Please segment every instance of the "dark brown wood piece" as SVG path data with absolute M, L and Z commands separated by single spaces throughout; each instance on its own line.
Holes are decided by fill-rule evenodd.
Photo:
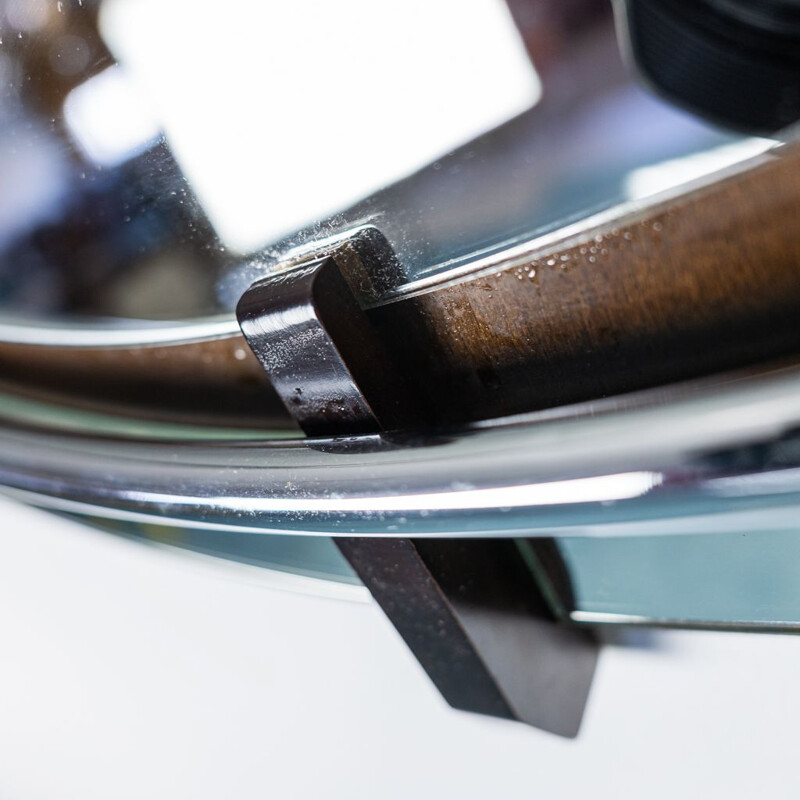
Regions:
M 524 412 L 667 384 L 800 354 L 800 145 L 785 146 L 782 157 L 766 156 L 756 167 L 707 186 L 614 219 L 483 273 L 466 275 L 450 285 L 434 286 L 369 311 L 374 327 L 391 343 L 402 330 L 402 346 L 396 353 L 408 375 L 417 377 L 417 391 L 426 393 L 437 421 L 450 424 Z

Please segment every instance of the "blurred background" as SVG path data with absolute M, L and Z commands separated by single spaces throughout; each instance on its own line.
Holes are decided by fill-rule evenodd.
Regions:
M 5 179 L 0 198 L 0 309 L 16 315 L 177 319 L 231 311 L 244 289 L 298 249 L 360 225 L 376 225 L 394 247 L 409 282 L 465 264 L 614 206 L 651 195 L 764 150 L 770 141 L 726 132 L 673 107 L 639 86 L 620 55 L 609 1 L 492 0 L 417 2 L 346 0 L 297 4 L 174 0 L 3 0 L 0 7 L 0 163 Z

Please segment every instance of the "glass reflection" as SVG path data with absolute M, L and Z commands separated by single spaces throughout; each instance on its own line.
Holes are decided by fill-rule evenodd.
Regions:
M 53 2 L 7 0 L 0 7 L 3 35 L 0 62 L 4 90 L 0 110 L 0 160 L 6 179 L 0 198 L 0 304 L 16 313 L 175 317 L 215 311 L 213 286 L 222 264 L 220 247 L 146 105 L 108 49 L 99 31 L 99 3 L 88 0 Z
M 168 0 L 0 0 L 0 163 L 5 179 L 0 195 L 0 310 L 40 316 L 175 318 L 230 312 L 247 285 L 293 253 L 358 225 L 376 224 L 395 249 L 411 283 L 494 254 L 513 244 L 665 187 L 665 174 L 646 170 L 668 160 L 666 183 L 676 183 L 743 157 L 768 142 L 751 142 L 745 150 L 720 149 L 740 140 L 666 106 L 634 85 L 619 56 L 609 4 L 574 0 L 531 15 L 524 1 L 386 3 L 380 16 L 363 0 L 312 4 L 307 9 L 237 0 L 221 5 Z M 718 154 L 711 162 L 684 158 L 710 150 Z

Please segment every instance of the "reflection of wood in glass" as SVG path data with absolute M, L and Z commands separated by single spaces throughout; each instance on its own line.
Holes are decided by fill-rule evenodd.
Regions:
M 406 380 L 427 402 L 433 420 L 454 423 L 528 411 L 746 367 L 772 359 L 796 357 L 800 350 L 800 233 L 800 147 L 788 144 L 779 153 L 755 158 L 748 168 L 691 191 L 606 217 L 602 223 L 551 240 L 545 249 L 532 246 L 498 256 L 475 271 L 458 276 L 437 275 L 423 288 L 367 310 L 376 334 L 391 348 Z M 68 397 L 81 386 L 81 403 L 96 395 L 128 407 L 135 402 L 132 386 L 151 387 L 152 403 L 168 405 L 167 397 L 191 394 L 192 413 L 212 417 L 221 410 L 241 408 L 251 426 L 261 413 L 272 425 L 280 412 L 263 373 L 232 322 L 229 332 L 183 342 L 175 334 L 172 344 L 160 347 L 90 348 L 0 344 L 0 369 L 6 379 Z

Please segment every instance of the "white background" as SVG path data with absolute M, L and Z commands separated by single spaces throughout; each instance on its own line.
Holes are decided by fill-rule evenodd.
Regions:
M 800 785 L 796 756 L 798 746 L 800 641 L 795 637 L 677 632 L 658 634 L 650 649 L 604 648 L 580 738 L 568 741 L 516 724 L 452 711 L 442 700 L 378 608 L 371 603 L 314 597 L 276 589 L 262 571 L 118 538 L 0 499 L 0 796 L 1 800 L 144 798 L 461 798 L 708 798 L 797 797 Z

